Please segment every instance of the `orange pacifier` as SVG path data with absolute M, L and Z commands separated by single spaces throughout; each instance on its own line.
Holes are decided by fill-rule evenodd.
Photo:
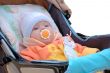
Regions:
M 43 39 L 46 39 L 50 37 L 50 31 L 48 29 L 44 29 L 40 31 L 42 32 L 40 34 Z

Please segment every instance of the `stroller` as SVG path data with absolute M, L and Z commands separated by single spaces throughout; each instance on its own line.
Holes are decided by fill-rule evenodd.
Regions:
M 14 48 L 11 43 L 13 41 L 9 41 L 9 39 L 3 31 L 4 30 L 0 28 L 0 51 L 1 49 L 0 54 L 0 73 L 64 73 L 66 70 L 68 66 L 68 62 L 54 61 L 42 61 L 30 62 L 24 59 L 18 54 Z M 66 14 L 65 14 L 61 11 L 57 9 L 54 5 L 50 4 L 48 4 L 47 9 L 49 13 L 54 20 L 54 21 L 56 24 L 62 35 L 70 34 L 70 30 L 71 31 L 71 35 L 74 41 L 78 43 L 86 46 L 99 48 L 100 50 L 104 50 L 102 49 L 110 47 L 110 35 L 106 35 L 94 36 L 86 36 L 80 33 L 76 33 L 71 27 L 70 25 L 70 21 L 68 19 L 68 15 L 69 17 L 68 13 Z M 110 73 L 110 71 L 105 71 L 105 73 Z M 0 24 L 1 26 L 1 22 Z M 7 25 L 6 27 L 8 27 Z

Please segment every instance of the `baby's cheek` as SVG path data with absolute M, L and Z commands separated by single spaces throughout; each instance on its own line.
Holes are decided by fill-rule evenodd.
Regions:
M 35 31 L 33 32 L 32 32 L 30 37 L 33 38 L 37 38 L 41 35 L 36 31 Z

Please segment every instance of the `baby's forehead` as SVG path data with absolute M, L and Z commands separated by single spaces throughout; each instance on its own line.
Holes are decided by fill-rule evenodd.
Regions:
M 43 26 L 47 25 L 51 26 L 51 24 L 47 21 L 43 20 L 38 22 L 34 25 L 37 26 Z

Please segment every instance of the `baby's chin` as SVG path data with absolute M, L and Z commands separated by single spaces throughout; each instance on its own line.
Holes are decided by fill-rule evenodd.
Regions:
M 50 44 L 54 41 L 53 40 L 47 39 L 43 39 L 42 42 L 46 44 Z

